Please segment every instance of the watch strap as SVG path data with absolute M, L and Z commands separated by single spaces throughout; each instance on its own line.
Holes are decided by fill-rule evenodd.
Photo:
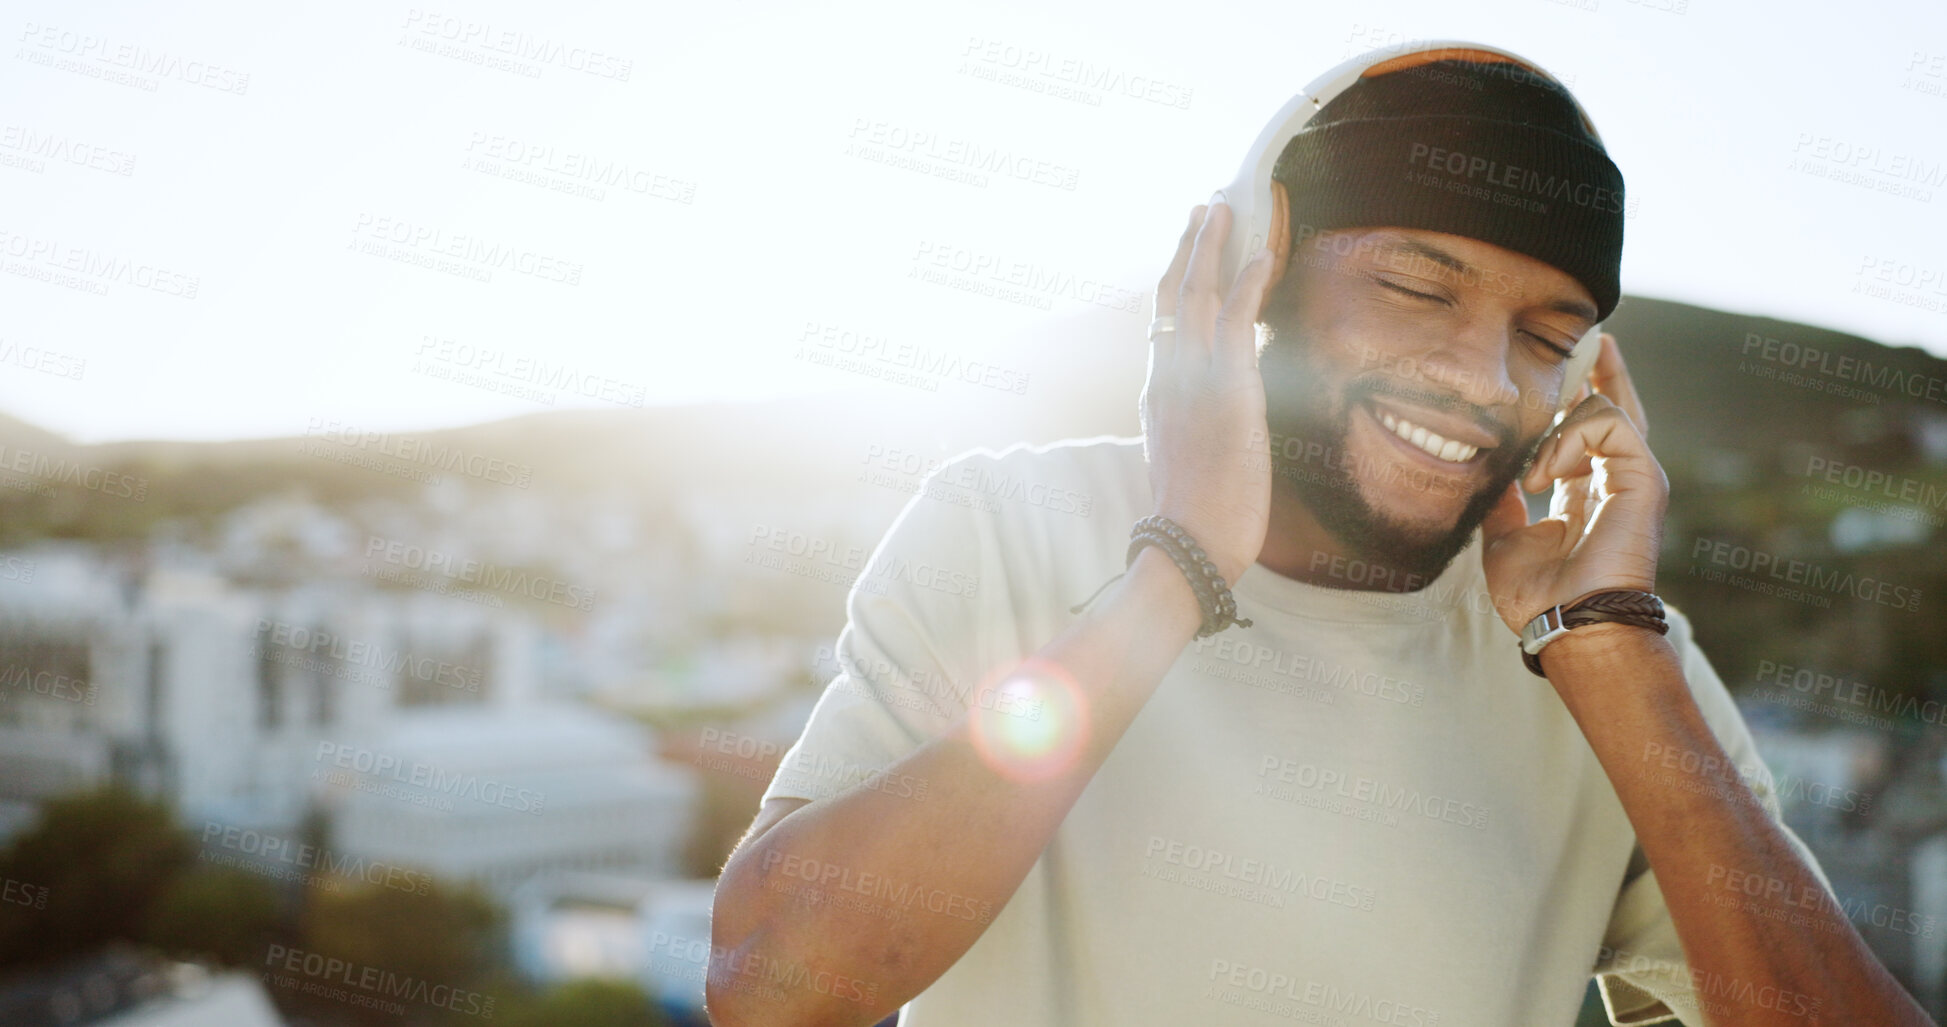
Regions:
M 1569 603 L 1552 607 L 1530 621 L 1523 631 L 1520 646 L 1524 665 L 1534 674 L 1545 677 L 1539 658 L 1540 649 L 1575 627 L 1595 623 L 1612 622 L 1653 629 L 1660 635 L 1667 634 L 1668 625 L 1662 600 L 1653 593 L 1640 590 L 1604 590 L 1588 593 Z

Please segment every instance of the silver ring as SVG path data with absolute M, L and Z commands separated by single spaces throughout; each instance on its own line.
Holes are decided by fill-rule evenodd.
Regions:
M 1172 333 L 1176 332 L 1175 316 L 1162 315 L 1154 318 L 1149 326 L 1148 335 L 1149 339 L 1154 341 L 1159 333 L 1167 332 Z

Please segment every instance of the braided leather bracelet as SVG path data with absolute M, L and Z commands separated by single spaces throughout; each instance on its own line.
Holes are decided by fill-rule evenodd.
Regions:
M 1653 593 L 1639 590 L 1604 590 L 1587 594 L 1569 603 L 1549 608 L 1530 621 L 1522 631 L 1519 643 L 1524 663 L 1533 674 L 1545 677 L 1538 657 L 1542 648 L 1574 627 L 1595 623 L 1612 622 L 1653 629 L 1659 634 L 1667 634 L 1668 628 L 1661 599 Z
M 1196 637 L 1200 639 L 1216 634 L 1234 624 L 1243 627 L 1251 627 L 1253 622 L 1236 616 L 1235 598 L 1216 567 L 1190 535 L 1173 521 L 1160 515 L 1153 515 L 1137 521 L 1132 529 L 1131 540 L 1125 559 L 1125 567 L 1131 566 L 1142 548 L 1153 545 L 1164 550 L 1188 579 L 1202 612 L 1202 624 Z M 1125 575 L 1126 570 L 1099 588 L 1088 600 L 1070 609 L 1074 613 L 1081 613 L 1111 584 Z

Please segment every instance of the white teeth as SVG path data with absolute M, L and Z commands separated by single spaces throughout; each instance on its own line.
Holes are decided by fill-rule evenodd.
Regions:
M 1383 410 L 1378 412 L 1382 424 L 1401 438 L 1439 459 L 1450 462 L 1465 462 L 1472 459 L 1479 451 L 1479 447 L 1447 439 L 1422 427 L 1394 416 Z

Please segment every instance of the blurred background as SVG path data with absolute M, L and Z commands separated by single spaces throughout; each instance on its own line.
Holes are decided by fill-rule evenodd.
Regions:
M 0 114 L 0 638 L 0 1022 L 11 1024 L 695 1024 L 700 1018 L 712 879 L 826 680 L 856 570 L 927 474 L 966 448 L 1135 432 L 1150 296 L 1188 209 L 1228 179 L 1265 120 L 1306 83 L 1346 57 L 1424 37 L 1481 40 L 1529 56 L 1564 79 L 1590 111 L 1629 183 L 1624 302 L 1614 317 L 1673 487 L 1659 590 L 1690 615 L 1855 926 L 1937 1019 L 1947 1009 L 1947 389 L 1947 13 L 1922 4 L 1730 6 L 1718 0 L 1506 0 L 1492 4 L 1008 5 L 421 7 L 363 2 L 304 12 L 226 5 L 18 5 L 10 11 Z

